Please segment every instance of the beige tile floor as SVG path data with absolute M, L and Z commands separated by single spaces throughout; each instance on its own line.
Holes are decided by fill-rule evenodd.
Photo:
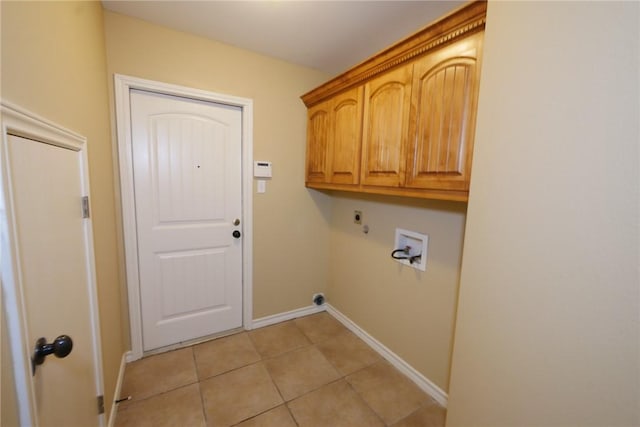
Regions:
M 445 410 L 432 399 L 330 315 L 325 312 L 210 341 L 190 347 L 152 356 L 127 365 L 121 396 L 132 396 L 131 400 L 120 404 L 116 418 L 116 427 L 171 426 L 308 427 L 367 427 L 371 426 L 420 427 L 444 426 Z

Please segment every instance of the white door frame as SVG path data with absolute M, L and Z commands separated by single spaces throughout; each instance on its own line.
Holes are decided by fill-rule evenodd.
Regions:
M 23 281 L 19 267 L 21 263 L 17 234 L 15 211 L 13 203 L 12 187 L 8 151 L 8 135 L 12 134 L 72 150 L 81 153 L 81 176 L 82 195 L 89 196 L 89 176 L 86 138 L 16 106 L 2 100 L 1 105 L 1 129 L 0 166 L 1 170 L 0 181 L 0 265 L 2 288 L 7 318 L 7 323 L 12 355 L 19 414 L 21 425 L 38 426 L 35 393 L 32 385 L 30 360 L 34 343 L 29 341 L 27 331 L 26 301 L 23 291 Z M 89 217 L 83 222 L 88 273 L 87 277 L 94 358 L 96 396 L 104 395 L 101 342 L 99 321 L 92 225 Z M 101 414 L 96 416 L 101 427 L 105 425 L 105 414 Z
M 248 330 L 252 328 L 252 225 L 253 159 L 253 101 L 248 99 L 123 75 L 114 74 L 114 82 L 120 183 L 123 223 L 126 275 L 128 298 L 131 345 L 131 351 L 127 356 L 127 361 L 139 360 L 143 355 L 141 310 L 137 236 L 135 212 L 132 148 L 131 132 L 130 91 L 134 89 L 240 107 L 242 111 L 242 205 L 243 227 L 243 256 L 242 279 L 243 293 L 243 327 Z

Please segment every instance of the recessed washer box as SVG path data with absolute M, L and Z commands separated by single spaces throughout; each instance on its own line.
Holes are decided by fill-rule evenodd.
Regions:
M 395 259 L 397 262 L 422 271 L 426 271 L 426 267 L 428 247 L 428 235 L 404 229 L 396 228 L 395 239 L 395 245 L 393 250 L 408 248 L 406 254 L 407 258 L 413 258 L 413 262 L 409 259 Z

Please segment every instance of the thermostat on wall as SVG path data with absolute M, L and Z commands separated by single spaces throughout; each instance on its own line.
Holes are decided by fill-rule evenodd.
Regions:
M 254 178 L 272 178 L 272 163 L 267 161 L 254 161 Z

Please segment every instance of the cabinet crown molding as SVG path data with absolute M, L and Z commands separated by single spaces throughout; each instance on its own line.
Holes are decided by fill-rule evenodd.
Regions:
M 480 0 L 472 2 L 449 14 L 410 36 L 387 48 L 370 58 L 348 70 L 315 89 L 301 96 L 301 98 L 307 107 L 313 106 L 341 92 L 363 83 L 391 69 L 476 32 L 483 31 L 485 27 L 487 4 L 485 0 Z

